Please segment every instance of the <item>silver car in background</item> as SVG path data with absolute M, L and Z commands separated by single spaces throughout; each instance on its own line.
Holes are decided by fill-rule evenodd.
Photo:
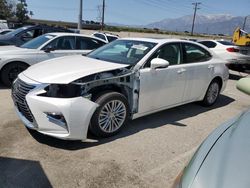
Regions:
M 202 144 L 196 152 L 191 160 L 180 175 L 177 178 L 174 184 L 173 188 L 246 188 L 250 188 L 250 182 L 249 173 L 250 165 L 249 161 L 250 157 L 250 126 L 249 128 L 250 120 L 250 109 L 225 123 L 212 132 Z M 238 89 L 250 95 L 250 78 L 244 78 L 239 81 L 237 85 Z
M 95 49 L 100 47 L 107 43 L 100 39 L 93 37 L 85 35 L 69 33 L 48 33 L 40 36 L 26 43 L 19 47 L 15 46 L 0 46 L 0 79 L 5 86 L 11 86 L 11 84 L 16 78 L 18 74 L 26 69 L 30 66 L 43 61 L 55 58 L 66 56 L 79 54 L 85 55 Z

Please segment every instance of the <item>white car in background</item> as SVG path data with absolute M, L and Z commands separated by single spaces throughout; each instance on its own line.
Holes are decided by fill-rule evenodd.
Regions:
M 81 54 L 85 55 L 94 49 L 98 48 L 106 43 L 106 42 L 94 37 L 84 35 L 68 33 L 52 33 L 43 35 L 32 40 L 19 47 L 13 46 L 0 46 L 0 77 L 3 84 L 9 87 L 16 78 L 19 73 L 26 69 L 30 66 L 42 61 L 50 59 L 64 56 L 77 54 Z
M 227 61 L 229 64 L 234 63 L 239 63 L 237 64 L 244 63 L 250 63 L 250 56 L 240 53 L 240 47 L 239 47 L 228 41 L 222 40 L 203 40 L 198 42 L 209 48 L 216 54 L 221 58 Z
M 118 35 L 110 34 L 112 33 L 99 32 L 95 32 L 92 36 L 99 38 L 107 42 L 108 43 L 112 42 L 113 41 L 118 39 L 120 37 Z
M 4 29 L 9 29 L 8 25 L 7 20 L 0 20 L 0 31 Z
M 204 105 L 209 106 L 215 103 L 219 95 L 224 89 L 229 76 L 228 70 L 223 60 L 213 56 L 209 49 L 200 44 L 192 42 L 175 39 L 157 39 L 133 38 L 131 39 L 119 39 L 100 48 L 92 52 L 86 56 L 71 56 L 49 60 L 30 67 L 19 75 L 17 80 L 13 83 L 12 92 L 12 96 L 16 110 L 20 118 L 28 128 L 36 130 L 41 133 L 62 139 L 81 140 L 86 139 L 88 130 L 97 136 L 104 137 L 112 136 L 121 130 L 129 119 L 133 119 L 177 106 L 196 101 L 201 101 Z

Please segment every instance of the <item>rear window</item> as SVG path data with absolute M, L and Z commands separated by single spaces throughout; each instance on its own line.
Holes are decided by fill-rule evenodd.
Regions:
M 197 45 L 189 43 L 184 43 L 184 63 L 191 63 L 202 62 L 210 60 L 212 58 L 211 54 L 208 51 L 201 47 Z
M 111 42 L 118 39 L 117 37 L 111 36 L 107 36 L 109 42 Z
M 235 45 L 231 42 L 227 41 L 216 41 L 224 45 L 230 46 L 234 46 Z
M 217 44 L 215 42 L 209 41 L 200 41 L 199 43 L 204 45 L 209 48 L 215 48 Z
M 104 35 L 103 34 L 99 34 L 97 33 L 93 35 L 96 37 L 102 39 L 106 41 L 106 39 Z

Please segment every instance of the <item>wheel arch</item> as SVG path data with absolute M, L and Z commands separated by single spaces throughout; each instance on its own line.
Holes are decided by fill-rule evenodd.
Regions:
M 30 65 L 29 64 L 21 61 L 11 61 L 6 63 L 1 67 L 0 72 L 0 79 L 1 83 L 2 83 L 7 86 L 10 86 L 11 85 L 9 80 L 7 79 L 6 79 L 4 70 L 8 70 L 8 66 L 14 65 L 17 64 L 27 66 L 27 69 Z
M 133 96 L 132 95 L 132 90 L 126 86 L 125 85 L 121 85 L 112 83 L 110 84 L 94 87 L 87 92 L 93 95 L 92 96 L 91 100 L 93 101 L 100 96 L 106 93 L 111 92 L 117 92 L 123 95 L 125 95 L 124 96 L 128 102 L 130 111 L 131 114 L 132 110 L 132 105 L 133 107 L 132 100 Z
M 94 87 L 93 88 L 89 90 L 89 93 L 93 94 L 92 95 L 92 99 L 93 99 L 105 93 L 110 92 L 117 92 L 123 94 L 126 98 L 128 101 L 128 93 L 126 91 L 125 86 L 121 86 L 116 84 L 107 84 L 109 85 L 105 85 Z
M 3 69 L 7 66 L 11 64 L 20 63 L 27 66 L 28 67 L 31 65 L 25 62 L 20 60 L 21 61 L 17 60 L 13 60 L 15 61 L 10 61 L 5 63 L 0 69 L 0 74 L 1 74 Z
M 219 82 L 220 88 L 220 92 L 223 86 L 223 80 L 221 76 L 217 75 L 216 76 L 212 78 L 210 82 L 209 82 L 204 90 L 204 93 L 198 98 L 198 102 L 199 101 L 203 100 L 210 85 L 213 81 L 217 80 Z
M 209 84 L 209 85 L 214 81 L 218 81 L 218 82 L 220 86 L 220 91 L 223 85 L 223 80 L 221 76 L 217 76 L 213 78 Z

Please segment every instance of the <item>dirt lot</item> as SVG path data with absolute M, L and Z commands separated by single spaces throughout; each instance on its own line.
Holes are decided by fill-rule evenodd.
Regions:
M 204 37 L 195 37 L 184 35 L 173 35 L 165 34 L 151 33 L 147 33 L 131 32 L 126 32 L 122 31 L 120 32 L 111 32 L 109 33 L 115 34 L 122 38 L 136 37 L 149 38 L 170 38 L 185 39 L 189 38 L 198 39 L 204 39 Z M 81 30 L 81 34 L 90 35 L 98 31 L 95 30 Z M 215 36 L 212 38 L 221 38 Z M 209 36 L 208 38 L 210 38 Z
M 238 76 L 236 75 L 229 81 L 226 89 L 215 106 L 208 108 L 202 107 L 197 104 L 190 104 L 168 110 L 138 119 L 129 123 L 129 125 L 117 136 L 107 139 L 96 140 L 95 138 L 91 138 L 86 142 L 72 142 L 63 141 L 44 136 L 33 132 L 29 132 L 18 119 L 14 111 L 9 89 L 0 88 L 0 182 L 0 187 L 71 187 L 103 188 L 126 187 L 156 187 L 160 188 L 165 187 L 169 188 L 175 177 L 184 166 L 203 139 L 214 129 L 223 122 L 239 113 L 250 106 L 249 97 L 236 90 L 235 85 Z

